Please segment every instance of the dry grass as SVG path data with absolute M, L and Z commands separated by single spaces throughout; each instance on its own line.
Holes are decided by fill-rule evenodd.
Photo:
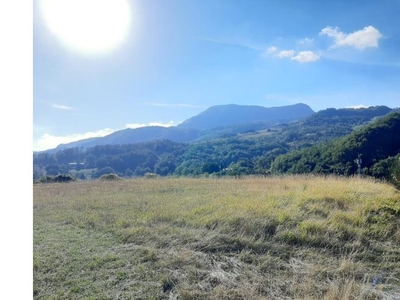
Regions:
M 351 178 L 295 176 L 287 177 L 229 179 L 204 179 L 170 178 L 125 180 L 113 182 L 98 181 L 34 185 L 34 297 L 40 299 L 400 299 L 400 194 L 392 186 L 366 179 Z

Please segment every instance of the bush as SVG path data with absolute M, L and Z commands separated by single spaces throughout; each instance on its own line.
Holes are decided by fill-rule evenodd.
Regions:
M 115 170 L 113 168 L 109 167 L 105 167 L 103 168 L 102 168 L 98 170 L 92 174 L 92 178 L 100 178 L 102 175 L 115 174 Z
M 398 154 L 394 159 L 392 164 L 390 168 L 391 182 L 393 182 L 399 189 L 400 187 L 400 154 Z
M 377 178 L 385 179 L 393 184 L 397 187 L 400 188 L 400 154 L 396 155 L 398 156 L 393 157 L 389 157 L 385 159 L 381 160 L 373 165 L 369 170 L 371 175 Z
M 149 172 L 148 172 L 144 174 L 145 178 L 156 178 L 159 176 L 157 174 Z
M 122 178 L 117 175 L 113 173 L 109 173 L 111 174 L 105 174 L 100 177 L 99 180 L 105 181 L 109 181 L 122 180 Z
M 42 176 L 38 179 L 33 182 L 37 183 L 41 183 L 54 182 L 54 176 L 50 175 L 45 175 L 43 176 Z
M 46 175 L 41 177 L 36 181 L 34 182 L 39 183 L 47 183 L 64 182 L 68 182 L 75 181 L 78 179 L 68 174 L 60 174 L 56 176 L 50 175 Z
M 54 177 L 54 182 L 68 182 L 75 181 L 78 179 L 74 177 L 69 174 L 61 174 Z

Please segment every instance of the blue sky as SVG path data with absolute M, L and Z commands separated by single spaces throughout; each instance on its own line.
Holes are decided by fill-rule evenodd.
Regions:
M 329 1 L 307 0 L 233 0 L 175 0 L 129 1 L 129 20 L 127 30 L 121 40 L 109 50 L 101 51 L 77 49 L 65 42 L 46 19 L 41 0 L 33 2 L 33 150 L 43 150 L 56 147 L 58 144 L 93 136 L 100 136 L 122 129 L 155 124 L 176 125 L 212 106 L 231 103 L 272 107 L 304 102 L 316 111 L 331 107 L 338 108 L 357 106 L 384 105 L 394 108 L 400 106 L 400 0 Z M 100 38 L 109 32 L 114 37 L 123 30 L 110 28 L 117 20 L 103 16 Z M 76 5 L 69 13 L 65 11 L 67 27 L 79 24 L 79 18 L 73 15 L 78 9 Z M 90 24 L 93 13 L 87 13 L 85 22 Z M 97 4 L 90 8 L 95 11 Z

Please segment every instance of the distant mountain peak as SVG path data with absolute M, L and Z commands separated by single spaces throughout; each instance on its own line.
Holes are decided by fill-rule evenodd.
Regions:
M 272 121 L 278 122 L 298 120 L 316 113 L 307 105 L 302 103 L 297 104 L 278 107 L 266 107 L 254 105 L 247 105 L 229 104 L 212 106 L 198 115 L 191 118 L 181 123 L 178 127 L 184 128 L 207 129 L 224 126 L 230 126 L 248 123 Z

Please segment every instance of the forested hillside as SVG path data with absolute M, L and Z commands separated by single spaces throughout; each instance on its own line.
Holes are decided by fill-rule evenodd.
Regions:
M 294 151 L 278 157 L 271 165 L 271 171 L 275 173 L 316 173 L 349 175 L 354 174 L 358 171 L 358 164 L 355 159 L 362 159 L 359 162 L 363 174 L 378 177 L 384 177 L 388 179 L 394 175 L 391 169 L 399 167 L 400 149 L 400 112 L 393 112 L 387 116 L 359 129 L 344 137 L 324 144 L 316 145 L 310 148 Z
M 141 176 L 148 172 L 154 172 L 160 175 L 165 175 L 172 174 L 179 163 L 182 155 L 187 150 L 188 144 L 177 143 L 167 140 L 158 140 L 153 142 L 119 145 L 102 145 L 93 147 L 83 150 L 79 148 L 70 148 L 59 151 L 54 154 L 45 152 L 34 155 L 34 178 L 37 178 L 44 174 L 51 175 L 70 173 L 81 179 L 92 178 L 98 178 L 102 175 L 112 173 L 116 173 L 122 177 Z
M 210 137 L 194 143 L 180 143 L 167 140 L 160 140 L 143 143 L 112 145 L 103 145 L 86 148 L 68 148 L 54 153 L 46 152 L 34 154 L 34 180 L 44 175 L 70 174 L 82 179 L 97 178 L 104 174 L 115 173 L 122 177 L 141 176 L 147 173 L 154 173 L 158 175 L 197 176 L 211 174 L 219 176 L 228 175 L 237 176 L 249 174 L 315 173 L 352 175 L 356 173 L 358 167 L 354 160 L 361 157 L 363 173 L 371 176 L 390 178 L 395 156 L 400 152 L 399 131 L 399 111 L 388 114 L 392 109 L 383 106 L 360 109 L 326 109 L 295 123 L 285 124 L 266 129 L 235 132 L 237 126 L 226 127 L 226 133 L 218 137 L 213 136 L 210 129 Z
M 388 114 L 392 109 L 382 106 L 360 109 L 330 109 L 319 112 L 297 123 L 277 126 L 271 129 L 225 137 L 191 144 L 183 156 L 183 163 L 174 171 L 178 175 L 198 175 L 204 173 L 217 173 L 221 175 L 266 174 L 271 173 L 271 164 L 279 155 L 286 154 L 298 149 L 303 149 L 342 137 L 363 126 L 375 118 Z

